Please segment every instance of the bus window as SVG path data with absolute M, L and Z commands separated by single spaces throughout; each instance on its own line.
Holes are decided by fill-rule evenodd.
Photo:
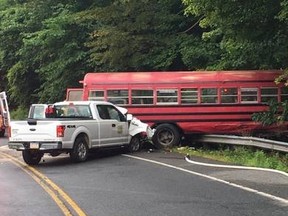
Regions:
M 75 88 L 68 88 L 66 91 L 66 101 L 78 101 L 82 100 L 83 96 L 83 89 Z
M 238 88 L 221 88 L 221 103 L 236 103 L 238 102 L 237 89 Z
M 241 88 L 241 103 L 257 103 L 258 101 L 257 92 L 257 88 Z
M 128 90 L 107 90 L 107 101 L 115 104 L 118 105 L 128 104 Z
M 201 89 L 201 103 L 217 103 L 217 96 L 218 98 L 217 92 L 217 88 L 205 88 Z
M 198 102 L 198 89 L 196 88 L 183 88 L 185 89 L 181 89 L 181 103 L 184 104 L 194 104 Z
M 153 104 L 153 90 L 132 90 L 132 103 L 133 105 L 146 104 L 151 104 L 149 105 Z
M 94 100 L 104 101 L 104 91 L 100 90 L 90 90 L 89 93 L 88 100 L 92 100 L 96 101 Z
M 278 99 L 278 88 L 276 87 L 264 87 L 262 88 L 261 89 L 261 102 L 266 102 L 266 103 L 272 100 L 276 101 L 277 103 Z
M 288 87 L 281 87 L 281 102 L 288 101 Z
M 157 92 L 157 104 L 177 104 L 178 92 L 176 89 L 158 89 Z

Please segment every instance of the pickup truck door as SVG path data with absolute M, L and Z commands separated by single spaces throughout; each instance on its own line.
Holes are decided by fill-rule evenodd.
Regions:
M 111 105 L 96 105 L 96 107 L 98 111 L 100 122 L 99 126 L 100 134 L 100 146 L 105 146 L 120 145 L 127 144 L 129 140 L 129 136 L 128 123 L 126 120 L 125 116 L 115 107 Z

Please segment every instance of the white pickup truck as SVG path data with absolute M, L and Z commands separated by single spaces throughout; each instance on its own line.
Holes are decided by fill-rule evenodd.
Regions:
M 9 140 L 8 145 L 10 149 L 15 149 L 22 152 L 23 159 L 27 164 L 34 165 L 38 164 L 45 153 L 49 153 L 52 156 L 57 156 L 62 153 L 69 153 L 72 160 L 76 162 L 86 161 L 89 149 L 104 147 L 125 146 L 132 152 L 140 150 L 142 138 L 147 137 L 147 133 L 151 136 L 152 131 L 148 125 L 137 120 L 133 122 L 130 115 L 124 116 L 125 108 L 120 108 L 108 102 L 100 101 L 74 101 L 72 102 L 62 102 L 56 103 L 50 106 L 44 105 L 34 106 L 30 111 L 28 121 L 11 121 L 10 126 Z M 45 113 L 42 112 L 46 109 Z

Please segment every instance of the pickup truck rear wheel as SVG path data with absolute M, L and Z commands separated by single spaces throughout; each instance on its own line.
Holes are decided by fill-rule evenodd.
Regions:
M 88 145 L 86 139 L 83 137 L 78 137 L 75 141 L 74 146 L 72 152 L 70 152 L 70 158 L 75 162 L 82 162 L 86 160 L 88 156 Z
M 132 153 L 132 152 L 136 152 L 140 150 L 142 146 L 140 140 L 138 136 L 133 136 L 130 141 L 130 142 L 128 146 L 128 151 Z
M 36 151 L 27 150 L 23 150 L 25 151 L 22 151 L 22 156 L 24 161 L 29 165 L 35 165 L 39 164 L 40 161 L 44 154 Z

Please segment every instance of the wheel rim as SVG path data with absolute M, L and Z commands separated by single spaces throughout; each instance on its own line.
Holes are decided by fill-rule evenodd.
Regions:
M 175 137 L 173 133 L 169 130 L 161 130 L 163 131 L 159 131 L 158 136 L 157 135 L 159 143 L 161 143 L 161 145 L 166 146 L 168 146 L 174 141 Z
M 83 159 L 84 158 L 86 157 L 87 151 L 87 150 L 84 143 L 80 143 L 78 149 L 78 154 L 79 158 Z
M 131 149 L 133 152 L 138 151 L 140 144 L 137 138 L 134 138 L 131 142 Z

